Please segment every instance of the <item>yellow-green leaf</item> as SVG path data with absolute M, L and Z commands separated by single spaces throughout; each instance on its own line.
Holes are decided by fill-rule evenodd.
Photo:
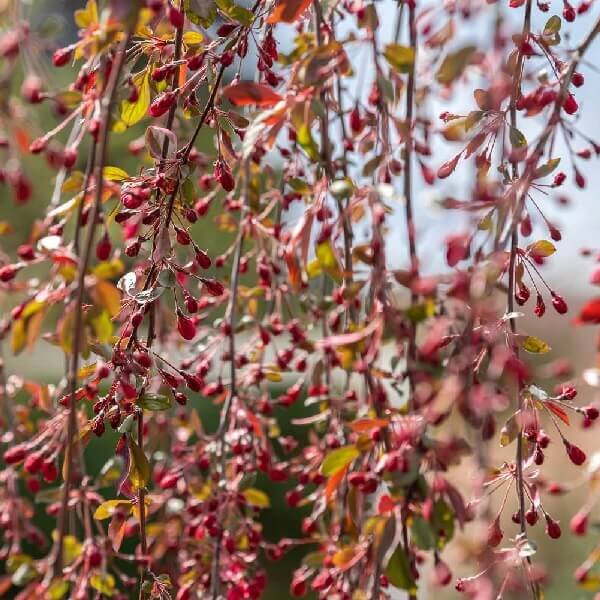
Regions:
M 544 354 L 550 351 L 551 347 L 545 342 L 539 338 L 535 336 L 526 336 L 521 343 L 521 347 L 528 352 L 533 353 L 540 354 Z
M 536 168 L 534 174 L 534 178 L 539 178 L 544 177 L 548 175 L 554 171 L 559 164 L 561 160 L 559 156 L 558 158 L 552 158 L 542 165 Z
M 59 579 L 54 579 L 51 583 L 46 592 L 47 600 L 61 600 L 67 593 L 69 589 L 69 582 Z
M 555 253 L 556 248 L 552 242 L 545 240 L 539 240 L 527 246 L 527 251 L 529 254 L 533 254 L 539 257 L 548 257 Z
M 124 499 L 115 499 L 106 501 L 99 505 L 94 513 L 94 519 L 101 520 L 111 518 L 118 509 L 124 510 L 128 515 L 132 507 L 131 501 Z
M 132 103 L 125 99 L 121 104 L 121 111 L 120 118 L 125 127 L 129 127 L 137 123 L 144 118 L 148 110 L 150 103 L 150 90 L 148 69 L 132 77 L 134 84 L 138 86 L 139 92 L 137 100 Z
M 306 266 L 306 272 L 309 278 L 314 278 L 322 274 L 322 268 L 320 263 L 318 259 L 311 260 Z
M 500 437 L 500 444 L 503 448 L 508 445 L 515 440 L 520 430 L 520 425 L 519 414 L 520 413 L 516 412 L 508 419 L 504 425 L 501 430 Z
M 345 468 L 348 465 L 361 454 L 355 445 L 350 445 L 335 449 L 328 453 L 323 462 L 321 469 L 322 473 L 326 476 L 331 476 Z
M 121 168 L 114 166 L 106 166 L 103 170 L 103 178 L 108 181 L 122 181 L 129 178 L 128 173 Z
M 171 402 L 169 397 L 165 395 L 161 394 L 146 392 L 142 397 L 138 399 L 138 405 L 147 410 L 154 411 L 161 411 L 166 410 L 170 408 Z
M 270 507 L 270 500 L 267 494 L 264 492 L 255 488 L 248 488 L 242 492 L 243 495 L 248 503 L 252 506 L 262 508 L 266 508 Z
M 148 460 L 141 448 L 129 437 L 130 465 L 129 477 L 133 487 L 138 489 L 146 487 L 150 480 L 151 470 Z
M 476 48 L 473 46 L 468 46 L 448 55 L 444 59 L 436 74 L 436 78 L 438 82 L 444 85 L 448 85 L 461 76 Z
M 200 32 L 192 31 L 188 31 L 183 34 L 183 42 L 187 47 L 201 45 L 205 37 Z
M 115 579 L 112 574 L 108 573 L 96 573 L 90 577 L 89 582 L 90 586 L 101 594 L 110 597 L 113 595 L 115 588 Z
M 98 342 L 103 343 L 107 343 L 111 340 L 113 332 L 113 325 L 107 310 L 102 310 L 100 313 L 90 319 Z
M 522 148 L 527 145 L 527 141 L 523 133 L 517 128 L 511 126 L 509 132 L 509 138 L 512 146 L 516 148 Z
M 63 545 L 63 556 L 65 564 L 68 564 L 72 562 L 82 554 L 83 546 L 76 537 L 71 535 L 64 536 Z
M 388 44 L 384 51 L 384 56 L 392 68 L 401 73 L 408 73 L 412 69 L 415 58 L 415 52 L 414 48 L 397 44 Z
M 316 256 L 322 270 L 324 271 L 337 281 L 340 281 L 342 277 L 342 272 L 333 248 L 331 241 L 327 239 L 327 241 L 317 244 L 316 249 Z
M 301 148 L 304 150 L 311 160 L 316 161 L 319 159 L 319 149 L 311 134 L 310 127 L 306 124 L 302 124 L 297 131 L 297 141 Z

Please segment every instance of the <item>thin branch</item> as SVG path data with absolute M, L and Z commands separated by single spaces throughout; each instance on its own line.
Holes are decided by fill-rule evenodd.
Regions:
M 418 275 L 419 269 L 416 246 L 412 186 L 413 152 L 413 128 L 414 100 L 416 84 L 415 70 L 417 50 L 417 34 L 415 18 L 415 3 L 410 1 L 408 13 L 409 43 L 414 52 L 414 59 L 413 64 L 409 72 L 406 93 L 406 112 L 407 136 L 404 147 L 404 168 L 403 191 L 405 206 L 405 216 L 409 249 L 410 268 L 411 276 L 414 277 Z M 414 402 L 412 396 L 412 372 L 416 359 L 416 327 L 413 323 L 409 324 L 407 356 L 407 375 L 411 388 L 411 392 L 408 400 L 409 410 L 414 409 Z M 417 295 L 411 289 L 411 306 L 417 302 Z
M 98 139 L 98 157 L 95 176 L 96 186 L 93 206 L 89 220 L 89 230 L 83 254 L 79 259 L 78 270 L 75 320 L 74 324 L 72 357 L 68 378 L 70 393 L 67 434 L 65 442 L 65 478 L 58 521 L 58 532 L 55 563 L 53 569 L 54 574 L 60 576 L 63 568 L 63 549 L 67 528 L 67 513 L 73 473 L 73 453 L 72 448 L 77 432 L 77 419 L 76 396 L 79 362 L 83 329 L 83 302 L 85 291 L 85 279 L 91 256 L 95 234 L 97 218 L 100 212 L 104 187 L 103 170 L 106 160 L 108 141 L 110 132 L 111 116 L 118 84 L 125 60 L 125 51 L 133 33 L 130 28 L 121 43 L 115 57 L 103 100 L 103 111 Z
M 230 385 L 229 392 L 222 408 L 215 440 L 218 481 L 218 486 L 224 477 L 226 468 L 225 436 L 228 429 L 232 407 L 237 394 L 235 354 L 236 350 L 235 340 L 236 310 L 238 292 L 241 260 L 244 241 L 244 232 L 245 210 L 248 204 L 249 188 L 249 164 L 247 159 L 243 165 L 244 184 L 242 213 L 240 223 L 240 231 L 236 245 L 232 266 L 229 299 L 227 310 L 230 370 Z M 214 544 L 211 573 L 211 597 L 215 600 L 219 597 L 220 587 L 220 561 L 224 527 L 221 523 Z
M 521 85 L 525 55 L 522 50 L 522 46 L 529 39 L 531 24 L 532 0 L 527 0 L 525 8 L 521 37 L 521 44 L 519 48 L 516 69 L 513 75 L 513 84 L 509 106 L 510 122 L 511 128 L 517 128 L 517 116 L 516 105 L 521 93 Z M 519 240 L 518 227 L 522 206 L 517 204 L 513 218 L 513 222 L 510 239 L 509 279 L 507 293 L 507 311 L 510 313 L 514 311 L 514 301 L 516 270 L 516 262 Z M 523 431 L 519 429 L 516 441 L 516 477 L 520 531 L 523 536 L 527 536 L 527 529 L 525 515 L 525 498 L 523 470 Z M 516 335 L 517 330 L 516 319 L 510 319 L 510 327 L 513 334 L 513 352 L 518 358 L 519 352 Z M 516 403 L 519 411 L 522 411 L 522 387 L 519 381 L 516 391 Z M 511 160 L 512 176 L 514 181 L 518 178 L 518 159 L 514 156 Z M 529 578 L 529 583 L 534 600 L 539 597 L 538 585 Z M 527 557 L 527 565 L 531 565 L 531 558 Z

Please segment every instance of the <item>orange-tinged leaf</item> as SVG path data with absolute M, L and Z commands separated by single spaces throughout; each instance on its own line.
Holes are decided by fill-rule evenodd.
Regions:
M 302 281 L 302 277 L 300 269 L 298 262 L 294 253 L 286 252 L 285 257 L 288 273 L 288 279 L 294 291 L 297 292 L 301 289 Z
M 184 65 L 180 65 L 178 76 L 178 84 L 180 88 L 184 86 L 186 82 L 187 76 L 187 63 L 182 64 Z M 195 33 L 193 32 L 187 32 L 190 33 Z
M 29 149 L 30 141 L 29 136 L 26 130 L 19 127 L 14 130 L 14 137 L 21 152 L 25 153 L 29 153 Z
M 13 324 L 11 334 L 11 352 L 15 355 L 21 352 L 25 346 L 27 341 L 27 337 L 25 323 L 23 319 L 17 319 Z
M 118 552 L 121 546 L 122 542 L 124 538 L 125 531 L 127 524 L 127 520 L 123 519 L 116 518 L 111 520 L 108 529 L 108 536 L 111 541 L 114 552 Z
M 14 228 L 13 227 L 9 222 L 5 221 L 0 221 L 0 235 L 4 235 L 9 234 L 14 232 Z
M 248 410 L 246 412 L 246 417 L 253 428 L 255 435 L 260 438 L 264 438 L 264 433 L 261 424 L 260 420 L 257 418 L 255 414 Z M 197 412 L 196 415 L 197 417 Z
M 338 568 L 342 568 L 352 560 L 355 554 L 355 550 L 353 546 L 349 546 L 339 550 L 333 555 L 332 560 L 333 564 Z
M 115 316 L 120 311 L 121 303 L 121 293 L 113 283 L 105 280 L 98 280 L 91 293 L 97 303 L 106 309 L 111 317 Z
M 270 107 L 278 103 L 283 98 L 269 87 L 269 86 L 248 81 L 241 81 L 236 84 L 230 85 L 224 88 L 222 93 L 229 101 L 238 106 L 255 105 L 261 107 Z
M 281 22 L 292 23 L 298 19 L 310 5 L 311 0 L 280 0 L 267 20 L 268 23 L 273 24 Z
M 344 478 L 349 468 L 349 464 L 347 466 L 333 474 L 328 480 L 325 487 L 325 498 L 327 502 L 330 500 Z
M 370 431 L 374 429 L 382 428 L 388 425 L 388 421 L 386 419 L 372 418 L 374 419 L 367 418 L 356 420 L 349 425 L 352 430 L 360 433 Z
M 28 350 L 31 350 L 35 344 L 39 336 L 45 315 L 45 311 L 40 311 L 35 313 L 32 317 L 28 319 L 27 323 L 27 327 L 26 340 Z

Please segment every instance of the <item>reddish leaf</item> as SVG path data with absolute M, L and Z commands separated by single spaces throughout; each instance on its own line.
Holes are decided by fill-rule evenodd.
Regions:
M 256 105 L 262 107 L 270 107 L 278 103 L 283 98 L 266 85 L 254 83 L 249 81 L 241 81 L 236 84 L 230 85 L 223 89 L 223 94 L 229 101 L 238 106 Z
M 546 401 L 545 405 L 551 412 L 567 425 L 570 425 L 570 421 L 568 416 L 564 409 L 558 405 L 550 401 Z
M 393 511 L 396 504 L 392 498 L 386 494 L 380 497 L 378 505 L 378 514 L 384 514 Z

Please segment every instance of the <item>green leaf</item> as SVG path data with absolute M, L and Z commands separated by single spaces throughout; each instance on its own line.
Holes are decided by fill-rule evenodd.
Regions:
M 254 19 L 254 14 L 249 10 L 237 5 L 231 0 L 215 0 L 218 8 L 228 17 L 232 20 L 237 22 L 245 26 L 251 26 Z
M 359 450 L 353 445 L 336 448 L 328 453 L 323 462 L 321 468 L 321 472 L 326 476 L 331 476 L 342 470 L 360 455 Z
M 534 179 L 544 177 L 552 173 L 559 164 L 561 159 L 559 158 L 553 158 L 541 166 L 537 167 L 534 173 Z
M 413 67 L 415 59 L 415 52 L 414 48 L 397 44 L 388 44 L 384 51 L 384 56 L 392 68 L 401 73 L 409 73 Z
M 436 536 L 430 524 L 422 517 L 417 516 L 412 519 L 411 530 L 412 538 L 417 547 L 423 550 L 430 550 L 436 547 Z
M 191 205 L 193 204 L 196 197 L 195 189 L 194 184 L 191 178 L 186 178 L 181 187 L 183 196 L 186 202 Z
M 441 84 L 448 85 L 461 76 L 476 48 L 475 46 L 467 46 L 453 53 L 448 54 L 444 59 L 436 74 L 436 80 Z
M 138 405 L 144 409 L 152 411 L 160 411 L 167 410 L 171 405 L 171 401 L 170 397 L 161 394 L 153 393 L 145 393 L 142 397 L 137 400 Z
M 539 338 L 535 336 L 528 336 L 523 339 L 520 345 L 525 350 L 530 353 L 539 354 L 544 354 L 550 351 L 551 347 L 545 342 Z
M 184 5 L 186 17 L 193 23 L 204 28 L 210 27 L 214 22 L 217 16 L 217 7 L 214 0 L 184 0 Z
M 391 556 L 385 571 L 386 575 L 391 584 L 400 589 L 406 590 L 411 592 L 415 590 L 415 583 L 410 572 L 410 566 L 406 555 L 400 543 L 398 545 Z
M 440 499 L 435 502 L 431 526 L 433 530 L 437 532 L 438 540 L 438 546 L 441 548 L 452 539 L 455 529 L 455 515 L 451 508 L 445 501 Z M 439 539 L 443 536 L 443 540 Z
M 527 141 L 524 135 L 520 130 L 515 127 L 510 126 L 509 137 L 512 146 L 517 149 L 525 147 L 527 145 Z
M 559 32 L 561 28 L 562 23 L 561 18 L 557 15 L 552 15 L 547 21 L 544 27 L 543 34 L 545 36 L 551 36 Z

